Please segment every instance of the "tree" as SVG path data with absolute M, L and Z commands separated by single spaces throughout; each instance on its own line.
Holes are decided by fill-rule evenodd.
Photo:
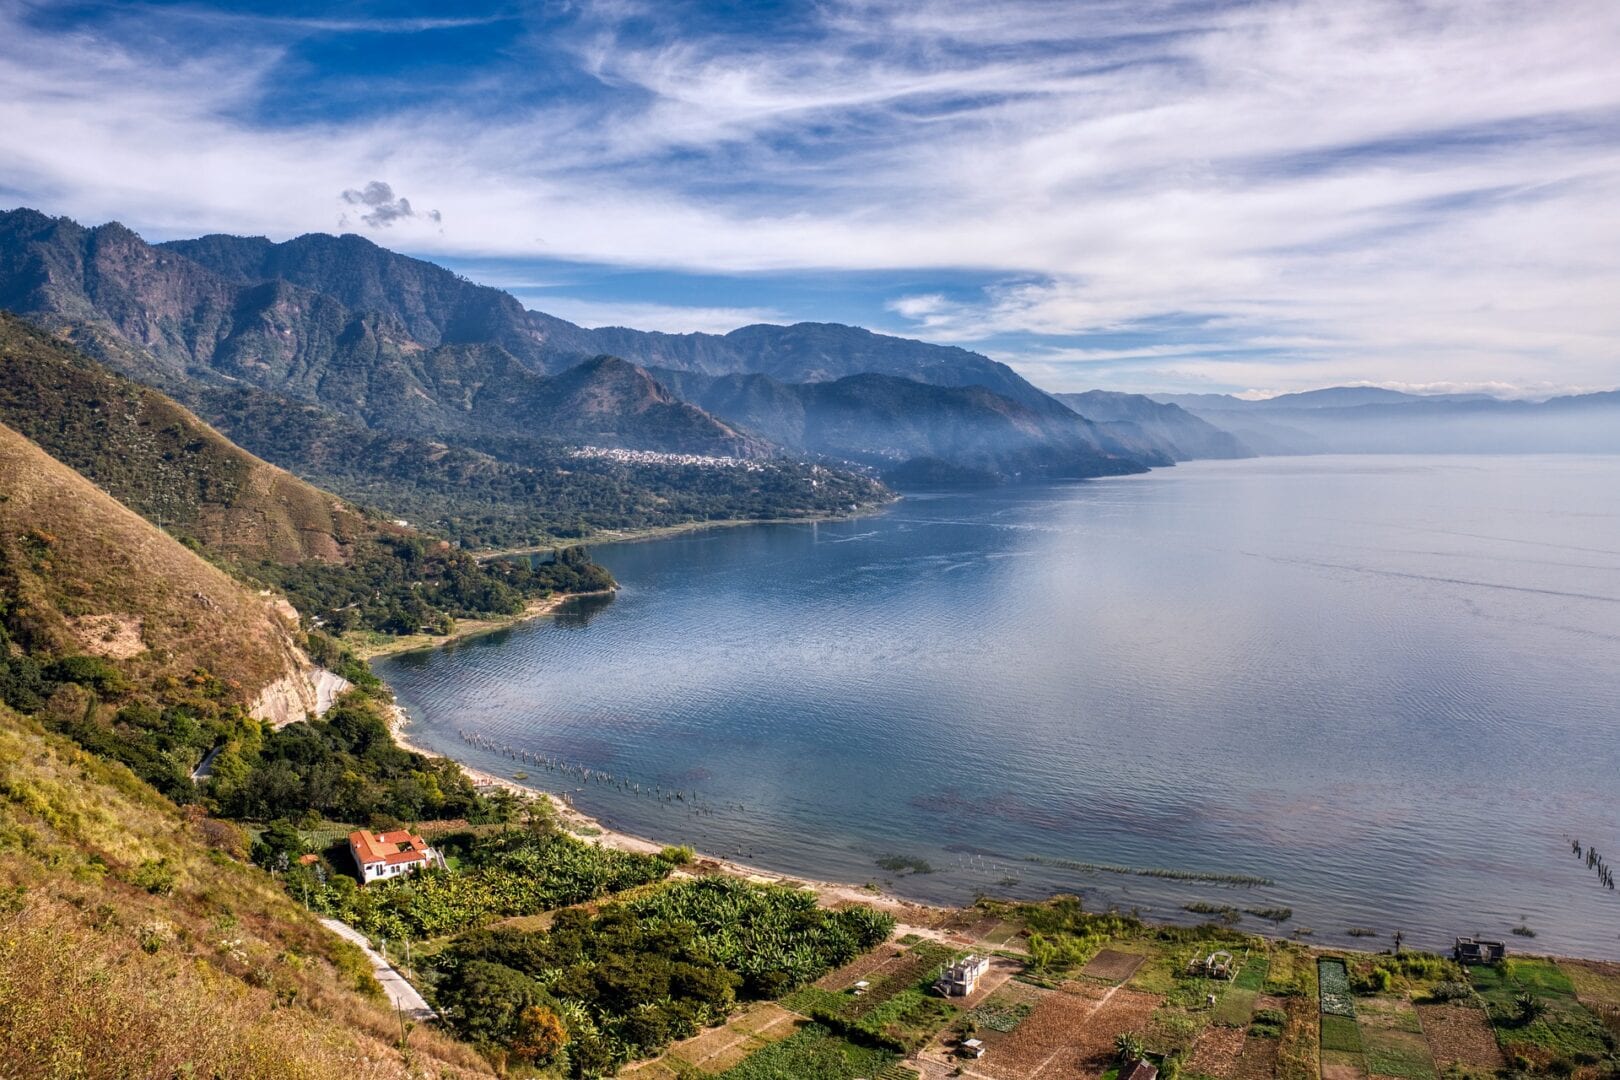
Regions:
M 253 860 L 261 867 L 284 870 L 306 852 L 307 846 L 302 835 L 292 823 L 284 818 L 278 818 L 269 825 L 253 845 L 252 852 Z
M 1516 996 L 1515 1003 L 1519 1023 L 1526 1026 L 1545 1014 L 1547 1006 L 1543 1000 L 1528 992 L 1523 992 Z
M 481 960 L 473 960 L 458 965 L 438 988 L 437 999 L 446 1005 L 447 1016 L 462 1035 L 478 1045 L 508 1045 L 520 1028 L 520 1021 L 529 1008 L 543 1004 L 543 993 L 538 983 L 510 967 Z
M 524 1008 L 518 1016 L 510 1046 L 511 1055 L 518 1060 L 533 1063 L 543 1063 L 551 1060 L 567 1044 L 569 1037 L 568 1031 L 562 1020 L 554 1010 L 545 1005 L 536 1004 Z
M 1146 1048 L 1140 1036 L 1134 1032 L 1125 1032 L 1116 1035 L 1114 1044 L 1116 1057 L 1121 1064 L 1128 1064 L 1143 1058 L 1146 1052 Z

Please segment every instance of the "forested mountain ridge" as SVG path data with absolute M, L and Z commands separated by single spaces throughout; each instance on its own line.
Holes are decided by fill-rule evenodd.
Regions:
M 134 379 L 171 393 L 231 438 L 268 460 L 396 516 L 427 523 L 472 546 L 537 546 L 594 532 L 705 521 L 819 515 L 877 503 L 887 496 L 880 486 L 853 472 L 760 457 L 769 447 L 673 396 L 633 365 L 606 359 L 580 361 L 557 376 L 538 374 L 499 343 L 413 339 L 402 318 L 414 319 L 420 332 L 427 316 L 399 304 L 402 315 L 353 312 L 337 299 L 281 279 L 247 284 L 205 268 L 175 250 L 151 246 L 118 224 L 92 229 L 26 209 L 0 213 L 0 307 L 8 307 Z M 575 456 L 570 443 L 756 459 L 751 468 L 708 468 L 679 460 Z M 348 247 L 374 254 L 383 266 L 409 265 L 450 292 L 478 289 L 447 272 L 354 239 Z M 493 289 L 471 295 L 513 308 L 517 302 Z M 345 294 L 370 303 L 366 287 Z M 449 324 L 477 323 L 470 314 Z
M 131 377 L 177 392 L 192 384 L 244 384 L 316 404 L 375 427 L 412 435 L 526 437 L 539 433 L 562 440 L 687 453 L 754 456 L 769 450 L 618 365 L 588 364 L 553 380 L 491 338 L 423 342 L 390 310 L 351 310 L 336 297 L 278 278 L 252 283 L 229 280 L 172 249 L 153 247 L 117 222 L 89 229 L 25 209 L 0 214 L 0 304 L 48 328 L 65 331 L 88 352 Z
M 12 316 L 0 312 L 0 418 L 137 512 L 244 578 L 285 592 L 302 614 L 339 629 L 361 627 L 409 634 L 426 625 L 447 629 L 452 618 L 517 614 L 528 598 L 553 590 L 595 590 L 612 582 L 599 568 L 556 565 L 537 568 L 506 562 L 483 564 L 446 542 L 373 515 L 245 452 L 165 395 L 121 377 Z
M 740 426 L 790 448 L 867 463 L 898 475 L 915 475 L 915 463 L 936 462 L 949 469 L 986 479 L 1025 477 L 1084 477 L 1142 471 L 1146 464 L 1169 464 L 1169 460 L 1144 447 L 1127 447 L 1096 426 L 1045 395 L 1030 406 L 979 386 L 946 387 L 883 374 L 867 373 L 818 382 L 784 383 L 761 374 L 716 376 L 658 369 L 657 377 L 706 409 L 734 418 Z

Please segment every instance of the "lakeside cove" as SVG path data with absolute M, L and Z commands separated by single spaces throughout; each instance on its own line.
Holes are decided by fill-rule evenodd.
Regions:
M 1127 479 L 910 498 L 856 521 L 719 530 L 597 550 L 623 587 L 611 600 L 446 648 L 381 659 L 377 668 L 413 717 L 412 741 L 497 776 L 524 769 L 615 832 L 661 838 L 799 880 L 863 882 L 933 905 L 958 908 L 983 892 L 1030 900 L 1061 892 L 1172 924 L 1210 914 L 1348 949 L 1402 930 L 1410 947 L 1448 948 L 1453 935 L 1496 937 L 1548 952 L 1616 960 L 1615 899 L 1569 851 L 1570 836 L 1598 840 L 1619 831 L 1604 769 L 1616 672 L 1600 644 L 1615 628 L 1606 559 L 1505 558 L 1554 544 L 1600 549 L 1615 459 L 1328 459 L 1199 464 Z M 1564 533 L 1468 540 L 1475 479 L 1489 475 L 1500 496 L 1528 500 Z M 1359 513 L 1370 496 L 1384 519 L 1357 560 L 1324 557 L 1323 526 Z M 1478 569 L 1466 579 L 1428 572 L 1419 553 L 1425 532 Z M 1298 507 L 1252 533 L 1280 498 Z M 1536 717 L 1557 717 L 1558 741 L 1543 740 Z M 1442 790 L 1423 777 L 1463 765 Z M 1246 911 L 1292 911 L 1280 927 Z M 648 797 L 684 790 L 690 802 Z
M 1496 964 L 1461 964 L 1449 958 L 1403 948 L 1398 936 L 1382 951 L 1325 947 L 1210 922 L 1194 926 L 1145 924 L 1132 913 L 1088 911 L 1078 896 L 1028 903 L 985 898 L 959 909 L 919 903 L 877 888 L 798 879 L 697 852 L 671 878 L 677 882 L 729 876 L 756 886 L 807 891 L 827 910 L 873 907 L 896 920 L 889 939 L 779 999 L 749 1001 L 649 1059 L 628 1062 L 616 1074 L 660 1080 L 797 1080 L 870 1076 L 919 1080 L 1117 1080 L 1134 1060 L 1148 1062 L 1160 1075 L 1198 1080 L 1349 1080 L 1384 1076 L 1412 1080 L 1470 1079 L 1539 1073 L 1592 1080 L 1612 1074 L 1620 1022 L 1620 964 L 1522 954 L 1517 948 Z M 594 845 L 651 856 L 670 848 L 608 827 L 555 794 L 493 772 L 462 766 L 478 784 L 546 801 L 566 830 Z M 974 974 L 955 994 L 934 986 L 938 971 L 960 962 Z M 553 923 L 549 916 L 501 919 L 492 930 L 519 935 Z M 395 708 L 395 736 L 401 745 L 424 753 L 410 742 L 407 718 Z

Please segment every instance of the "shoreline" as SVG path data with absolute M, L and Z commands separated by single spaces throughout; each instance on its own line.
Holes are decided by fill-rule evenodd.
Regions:
M 810 524 L 855 520 L 882 511 L 905 497 L 897 494 L 889 500 L 856 510 L 790 517 L 707 520 L 623 530 L 602 530 L 587 537 L 560 540 L 553 544 L 497 549 L 471 553 L 480 562 L 495 559 L 540 554 L 567 547 L 646 542 L 671 538 L 703 531 L 750 526 Z
M 454 630 L 446 635 L 420 633 L 393 637 L 383 641 L 358 641 L 346 637 L 340 640 L 361 660 L 367 662 L 377 658 L 443 647 L 483 635 L 507 629 L 554 614 L 565 603 L 578 598 L 609 595 L 616 590 L 608 589 L 577 593 L 554 593 L 549 596 L 528 601 L 523 611 L 514 615 L 490 619 L 471 619 L 458 621 Z
M 926 924 L 941 913 L 958 910 L 911 900 L 884 889 L 794 876 L 696 851 L 689 869 L 723 873 L 757 884 L 805 888 L 815 893 L 819 904 L 828 907 L 847 902 L 869 905 L 896 916 L 902 931 L 942 940 L 946 934 Z M 540 798 L 549 805 L 564 829 L 584 841 L 623 851 L 656 855 L 668 845 L 610 827 L 553 792 L 478 768 L 450 755 L 429 749 L 412 741 L 406 731 L 411 719 L 396 701 L 387 706 L 390 733 L 398 747 L 425 756 L 453 761 L 479 787 L 498 787 L 524 798 Z

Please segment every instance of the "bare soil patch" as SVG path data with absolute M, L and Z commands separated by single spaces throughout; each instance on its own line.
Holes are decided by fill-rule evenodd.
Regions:
M 1143 1029 L 1159 1004 L 1159 997 L 1118 988 L 1096 994 L 1094 989 L 1085 993 L 1060 992 L 1046 995 L 1030 1015 L 1014 1032 L 995 1046 L 973 1071 L 1001 1080 L 1077 1080 L 1100 1076 L 1111 1060 L 1115 1035 Z
M 1231 1075 L 1231 1080 L 1271 1080 L 1275 1074 L 1279 1047 L 1278 1040 L 1267 1038 L 1247 1038 Z
M 1188 1070 L 1194 1073 L 1228 1080 L 1235 1075 L 1239 1059 L 1243 1051 L 1247 1033 L 1241 1028 L 1222 1027 L 1217 1025 L 1205 1028 L 1197 1040 L 1188 1063 Z
M 1454 1005 L 1418 1005 L 1417 1009 L 1426 1039 L 1437 1067 L 1442 1072 L 1454 1064 L 1478 1068 L 1495 1069 L 1503 1066 L 1504 1061 L 1484 1010 Z
M 147 647 L 143 639 L 144 620 L 138 616 L 113 614 L 74 616 L 67 621 L 73 634 L 87 653 L 104 658 L 120 660 L 133 658 L 146 651 Z
M 868 979 L 902 960 L 910 952 L 906 947 L 889 943 L 881 945 L 815 981 L 812 985 L 820 989 L 834 991 L 846 990 L 862 979 Z
M 1131 977 L 1144 961 L 1145 957 L 1141 954 L 1112 949 L 1102 949 L 1079 973 L 1085 976 L 1114 984 L 1122 983 Z

